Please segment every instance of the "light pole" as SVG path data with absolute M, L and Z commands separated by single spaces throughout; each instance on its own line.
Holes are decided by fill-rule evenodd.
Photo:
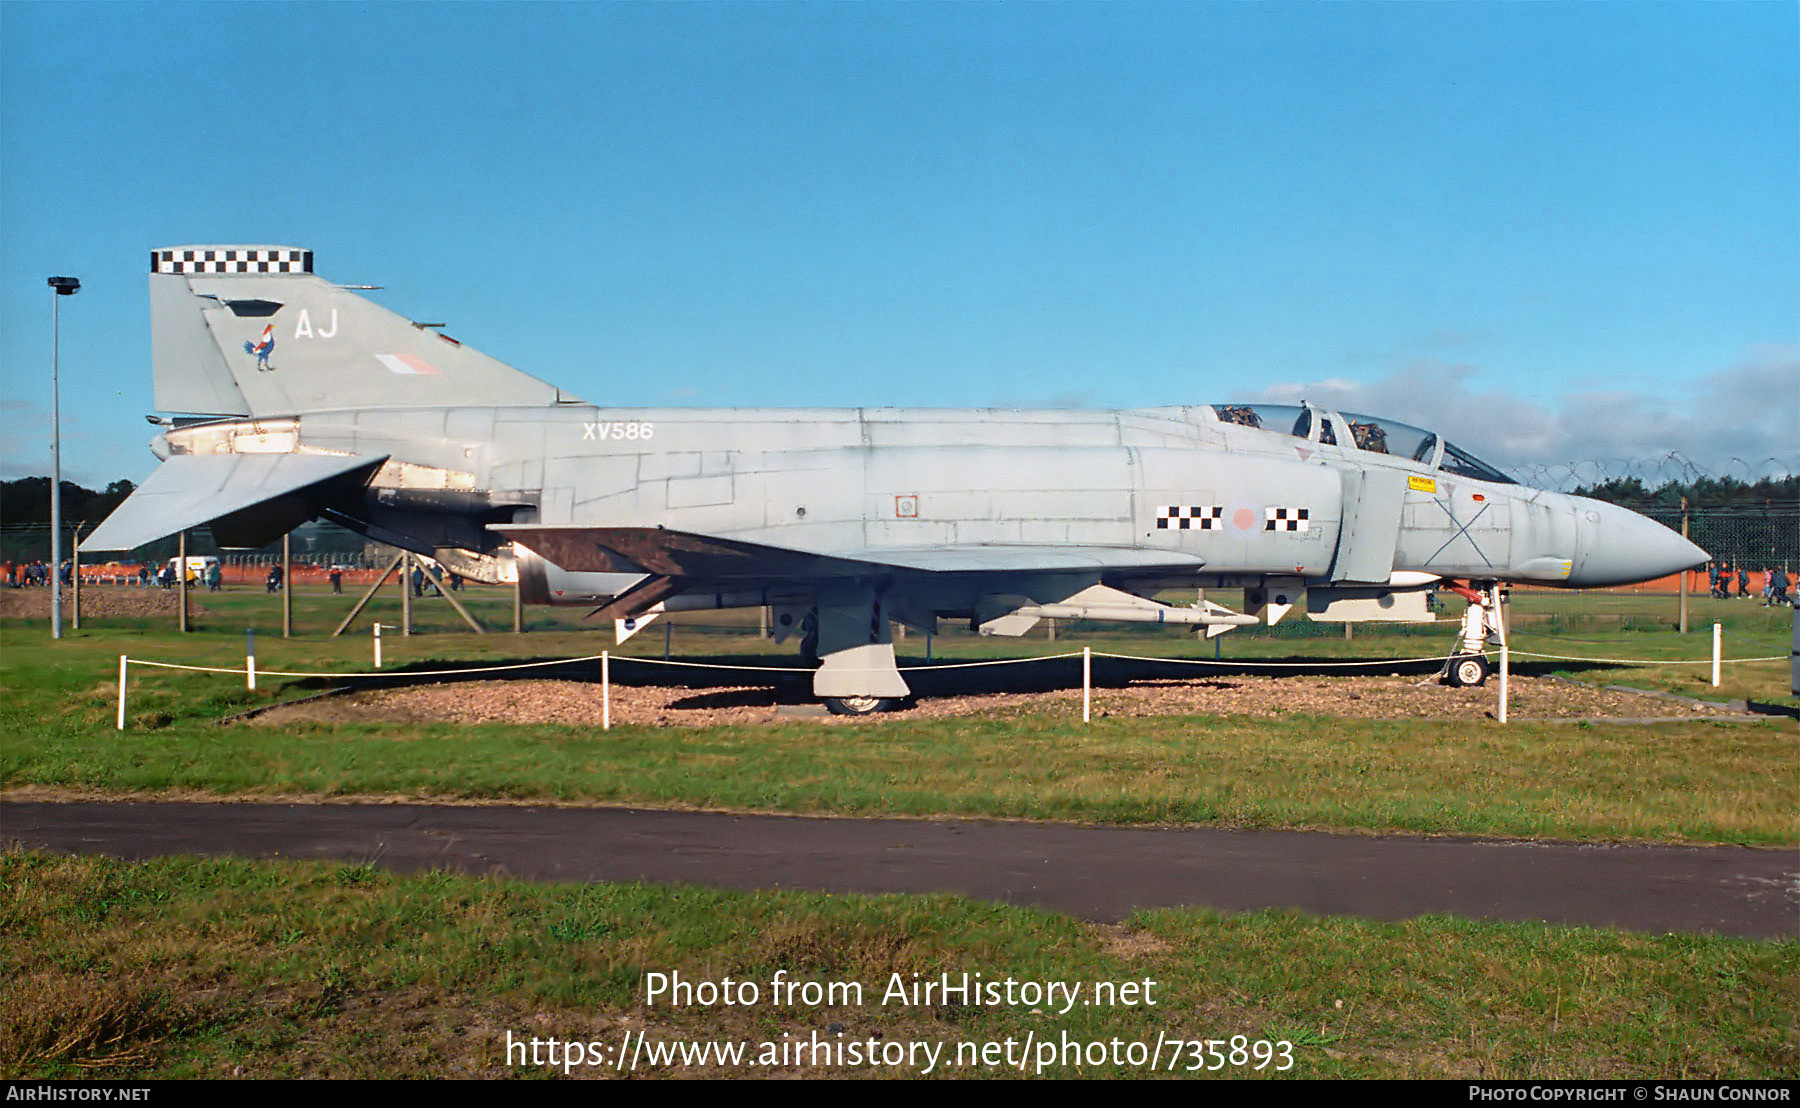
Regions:
M 51 619 L 53 640 L 62 638 L 61 543 L 59 361 L 59 306 L 61 297 L 72 295 L 80 289 L 80 281 L 75 277 L 53 276 L 46 281 L 53 292 L 53 365 L 52 384 L 53 400 L 52 423 L 51 528 Z

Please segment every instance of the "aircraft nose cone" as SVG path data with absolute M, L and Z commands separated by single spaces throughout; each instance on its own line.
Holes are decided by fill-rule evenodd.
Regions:
M 1631 584 L 1663 577 L 1703 564 L 1710 558 L 1707 552 L 1669 528 L 1642 515 L 1614 505 L 1583 499 L 1577 507 L 1579 556 L 1568 583 L 1578 587 L 1603 587 Z

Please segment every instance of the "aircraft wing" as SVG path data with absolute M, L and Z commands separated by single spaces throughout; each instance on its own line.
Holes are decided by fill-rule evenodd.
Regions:
M 967 545 L 937 547 L 840 549 L 813 551 L 657 528 L 599 527 L 565 527 L 519 524 L 492 527 L 570 572 L 648 573 L 659 576 L 723 582 L 848 577 L 895 570 L 932 573 L 1049 572 L 1077 570 L 1194 571 L 1203 565 L 1202 559 L 1177 552 L 1103 546 Z
M 255 525 L 256 531 L 266 530 L 265 520 L 283 520 L 296 516 L 289 525 L 274 531 L 276 536 L 312 515 L 309 493 L 325 483 L 357 473 L 365 477 L 386 460 L 386 456 L 283 454 L 174 455 L 162 463 L 95 531 L 80 542 L 81 550 L 128 550 L 185 530 L 229 518 Z

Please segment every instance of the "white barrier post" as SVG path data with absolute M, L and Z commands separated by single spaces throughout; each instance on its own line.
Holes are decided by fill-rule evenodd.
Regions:
M 1509 692 L 1509 650 L 1506 626 L 1506 605 L 1502 603 L 1499 590 L 1496 585 L 1495 592 L 1495 610 L 1500 642 L 1500 680 L 1498 710 L 1498 722 L 1503 725 L 1507 723 Z
M 1721 680 L 1721 623 L 1715 621 L 1713 625 L 1712 642 L 1712 656 L 1711 685 L 1715 688 L 1719 687 Z
M 125 728 L 127 676 L 127 670 L 128 660 L 126 655 L 121 654 L 119 660 L 119 689 L 117 719 L 117 729 L 122 732 Z
M 1498 722 L 1503 725 L 1507 723 L 1508 713 L 1509 683 L 1509 650 L 1503 635 L 1500 647 Z
M 247 688 L 253 692 L 256 688 L 255 647 L 254 642 L 254 628 L 249 628 L 246 632 L 247 645 L 246 650 L 246 670 Z
M 1084 724 L 1090 722 L 1091 718 L 1091 647 L 1084 646 L 1083 651 L 1082 677 L 1083 687 L 1083 709 L 1082 716 Z
M 1800 607 L 1794 607 L 1792 611 L 1792 644 L 1790 656 L 1790 689 L 1793 695 L 1800 696 Z
M 603 718 L 602 727 L 603 731 L 610 729 L 610 689 L 609 652 L 603 651 L 601 658 L 603 706 Z
M 377 621 L 373 626 L 373 668 L 377 669 L 381 668 L 382 661 L 381 646 L 381 624 Z

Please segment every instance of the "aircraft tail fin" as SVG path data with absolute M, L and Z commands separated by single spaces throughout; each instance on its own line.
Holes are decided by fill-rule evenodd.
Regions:
M 150 297 L 156 409 L 166 412 L 202 415 L 265 417 L 349 409 L 550 404 L 572 400 L 553 386 L 465 346 L 428 324 L 417 323 L 314 275 L 312 251 L 283 246 L 192 246 L 160 249 L 151 253 Z

